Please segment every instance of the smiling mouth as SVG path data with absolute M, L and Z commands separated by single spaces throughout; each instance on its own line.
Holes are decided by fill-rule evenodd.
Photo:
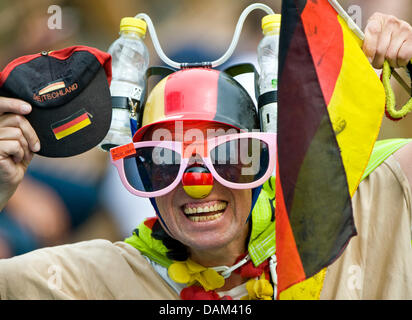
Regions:
M 198 203 L 192 203 L 186 204 L 181 208 L 188 219 L 194 222 L 203 222 L 215 220 L 222 216 L 227 206 L 227 202 L 223 201 L 208 201 L 210 202 Z

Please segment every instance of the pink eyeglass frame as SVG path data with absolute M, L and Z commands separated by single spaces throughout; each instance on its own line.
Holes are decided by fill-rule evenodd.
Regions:
M 217 181 L 228 188 L 237 189 L 252 189 L 258 187 L 268 180 L 272 174 L 276 164 L 277 140 L 277 134 L 264 132 L 246 132 L 244 133 L 228 134 L 207 139 L 207 156 L 202 158 L 203 163 Z M 211 161 L 210 156 L 211 150 L 221 144 L 229 141 L 245 138 L 254 138 L 262 141 L 266 143 L 268 147 L 269 157 L 269 162 L 268 167 L 264 175 L 256 181 L 249 183 L 236 183 L 230 182 L 222 178 L 216 171 Z M 110 154 L 111 162 L 117 169 L 120 179 L 127 190 L 134 195 L 147 198 L 158 197 L 166 194 L 173 190 L 180 182 L 189 163 L 190 157 L 186 158 L 182 156 L 182 150 L 184 143 L 180 141 L 143 141 L 133 143 L 134 148 L 147 147 L 165 147 L 181 155 L 179 170 L 175 180 L 167 187 L 157 191 L 147 192 L 137 190 L 129 184 L 124 171 L 124 157 L 113 161 L 112 152 Z M 120 146 L 111 149 L 111 151 L 118 148 L 124 147 Z

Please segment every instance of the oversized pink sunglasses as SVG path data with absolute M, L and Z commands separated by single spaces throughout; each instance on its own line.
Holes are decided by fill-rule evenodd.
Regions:
M 175 141 L 143 141 L 117 147 L 111 149 L 111 161 L 116 167 L 123 184 L 130 193 L 142 197 L 158 197 L 166 194 L 174 189 L 181 182 L 184 171 L 194 163 L 204 165 L 217 181 L 228 188 L 237 189 L 251 189 L 259 186 L 269 179 L 275 167 L 276 159 L 276 133 L 247 132 L 243 133 L 230 134 L 209 138 L 200 142 L 196 141 L 187 142 Z

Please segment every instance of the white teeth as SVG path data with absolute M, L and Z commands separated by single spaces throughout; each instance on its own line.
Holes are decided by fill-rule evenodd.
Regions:
M 220 202 L 222 203 L 217 203 L 213 205 L 209 206 L 199 207 L 185 207 L 184 209 L 184 213 L 188 215 L 192 214 L 201 213 L 206 213 L 223 210 L 225 209 L 227 205 L 225 202 Z
M 200 222 L 214 220 L 222 216 L 223 212 L 221 212 L 216 214 L 207 216 L 189 216 L 188 218 L 192 221 L 196 222 Z

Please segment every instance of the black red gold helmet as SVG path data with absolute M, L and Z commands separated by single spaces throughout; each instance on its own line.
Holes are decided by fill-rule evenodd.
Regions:
M 154 124 L 179 120 L 211 121 L 232 126 L 238 129 L 251 131 L 253 129 L 259 129 L 259 121 L 257 111 L 253 101 L 246 90 L 231 76 L 222 71 L 206 68 L 190 68 L 174 72 L 161 80 L 151 91 L 144 106 L 142 118 L 142 127 L 134 134 L 133 141 L 138 142 L 148 127 Z

